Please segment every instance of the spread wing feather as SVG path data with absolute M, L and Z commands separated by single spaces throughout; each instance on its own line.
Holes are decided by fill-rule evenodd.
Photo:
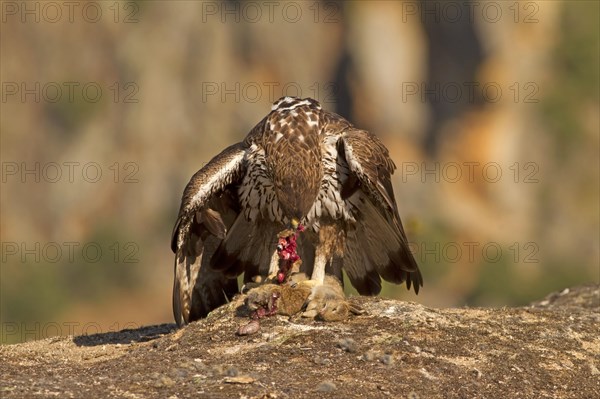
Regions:
M 343 261 L 344 270 L 345 270 L 353 287 L 362 295 L 375 295 L 381 291 L 381 278 L 375 267 L 362 247 L 364 238 L 357 230 L 353 229 L 347 232 Z
M 275 251 L 277 243 L 277 232 L 281 230 L 281 226 L 267 220 L 252 222 L 246 220 L 243 214 L 239 214 L 227 235 L 218 248 L 211 262 L 211 267 L 229 277 L 234 278 L 243 273 L 246 282 L 250 281 L 254 276 L 268 274 L 271 257 Z
M 359 182 L 360 190 L 355 191 L 349 199 L 359 211 L 356 216 L 357 222 L 357 233 L 347 237 L 344 265 L 353 284 L 355 279 L 367 294 L 377 294 L 381 288 L 374 281 L 372 274 L 374 270 L 385 280 L 396 283 L 406 282 L 408 289 L 412 285 L 417 293 L 423 282 L 421 274 L 409 248 L 406 236 L 398 213 L 391 182 L 391 176 L 396 167 L 389 156 L 388 151 L 375 135 L 363 130 L 351 129 L 343 133 L 339 141 L 338 153 L 344 157 L 351 172 Z M 356 251 L 350 251 L 352 245 L 357 245 L 363 250 L 362 259 Z
M 241 142 L 229 147 L 214 158 L 193 176 L 184 191 L 178 218 L 173 231 L 171 246 L 175 254 L 173 298 L 173 310 L 176 322 L 181 326 L 206 315 L 211 310 L 223 304 L 234 296 L 238 289 L 237 280 L 229 278 L 222 273 L 209 267 L 210 261 L 231 226 L 239 213 L 235 187 L 243 173 L 246 148 Z

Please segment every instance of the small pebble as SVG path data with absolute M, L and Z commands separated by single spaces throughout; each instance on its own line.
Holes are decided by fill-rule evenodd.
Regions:
M 337 346 L 343 350 L 350 353 L 353 353 L 357 351 L 357 343 L 351 338 L 342 338 L 344 339 L 340 339 L 337 343 Z
M 471 371 L 472 375 L 476 378 L 478 379 L 481 378 L 482 374 L 482 372 L 476 368 L 473 368 Z
M 170 345 L 166 348 L 165 347 L 165 351 L 172 351 L 176 348 L 178 344 L 175 343 Z
M 223 382 L 230 384 L 250 384 L 256 381 L 255 379 L 249 376 L 245 375 L 241 376 L 229 377 L 224 378 Z
M 377 355 L 375 352 L 371 351 L 367 351 L 367 352 L 363 354 L 362 359 L 366 361 L 371 361 L 375 360 Z
M 169 377 L 167 376 L 162 376 L 159 380 L 156 385 L 159 387 L 165 386 L 163 387 L 169 387 L 175 385 L 175 381 Z
M 337 387 L 334 382 L 329 381 L 325 381 L 321 383 L 320 383 L 316 390 L 319 392 L 331 392 L 336 390 L 338 388 Z
M 319 356 L 315 356 L 313 359 L 313 363 L 317 364 L 318 365 L 325 365 L 330 363 L 330 360 L 326 358 L 323 358 Z
M 210 371 L 213 376 L 219 376 L 224 374 L 225 370 L 225 366 L 221 364 L 218 364 L 211 367 Z
M 185 378 L 189 374 L 188 371 L 182 368 L 175 368 L 172 373 L 173 377 L 178 378 Z
M 386 365 L 391 365 L 394 363 L 394 359 L 392 355 L 388 354 L 385 354 L 380 357 L 380 362 Z
M 424 377 L 430 380 L 437 380 L 437 377 L 434 376 L 429 373 L 425 368 L 421 368 L 419 371 Z

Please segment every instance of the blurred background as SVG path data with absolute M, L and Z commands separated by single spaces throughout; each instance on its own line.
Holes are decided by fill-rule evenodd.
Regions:
M 418 297 L 403 287 L 386 285 L 381 295 L 436 306 L 521 306 L 554 290 L 600 280 L 599 151 L 599 3 L 590 1 L 366 2 L 212 2 L 172 1 L 134 2 L 2 2 L 1 50 L 2 101 L 1 105 L 1 319 L 3 344 L 59 335 L 104 332 L 172 321 L 171 298 L 173 263 L 170 238 L 184 186 L 194 173 L 227 145 L 240 140 L 270 109 L 270 104 L 285 94 L 316 98 L 325 107 L 382 137 L 398 167 L 393 181 L 399 209 L 426 283 Z

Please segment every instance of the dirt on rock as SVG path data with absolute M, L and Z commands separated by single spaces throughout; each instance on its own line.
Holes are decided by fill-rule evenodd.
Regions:
M 237 329 L 250 321 L 237 313 L 238 300 L 214 311 L 205 319 L 180 329 L 170 324 L 89 336 L 60 337 L 0 347 L 0 398 L 42 397 L 81 398 L 173 398 L 202 397 L 215 398 L 423 398 L 600 398 L 600 292 L 598 284 L 563 290 L 527 307 L 515 308 L 463 308 L 433 309 L 414 303 L 363 297 L 351 299 L 366 310 L 366 314 L 338 323 L 327 323 L 277 316 L 261 321 L 259 333 L 247 336 L 236 336 Z

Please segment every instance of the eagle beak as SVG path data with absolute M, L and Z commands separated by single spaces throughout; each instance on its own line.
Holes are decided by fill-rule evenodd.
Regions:
M 294 230 L 296 230 L 298 227 L 300 223 L 300 221 L 296 218 L 292 218 L 291 220 L 291 224 Z

